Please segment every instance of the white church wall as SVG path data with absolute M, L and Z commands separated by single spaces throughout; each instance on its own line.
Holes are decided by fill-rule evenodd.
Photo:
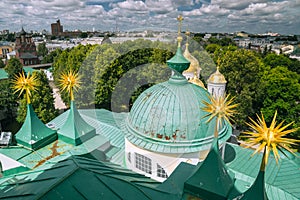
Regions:
M 200 161 L 201 161 L 207 156 L 208 150 L 200 152 L 188 153 L 170 153 L 170 154 L 154 152 L 146 150 L 134 145 L 125 138 L 125 156 L 126 164 L 127 168 L 132 169 L 132 170 L 145 175 L 153 179 L 162 182 L 168 177 L 164 177 L 164 174 L 160 168 L 159 170 L 159 166 L 162 167 L 167 176 L 170 176 L 172 173 L 181 162 L 186 162 L 195 165 Z

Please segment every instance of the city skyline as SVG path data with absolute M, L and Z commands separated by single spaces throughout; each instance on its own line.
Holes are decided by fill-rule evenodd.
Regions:
M 35 30 L 39 31 L 45 29 L 50 31 L 50 25 L 59 18 L 65 30 L 93 30 L 112 31 L 119 30 L 123 31 L 140 30 L 176 30 L 176 18 L 180 13 L 184 18 L 183 30 L 189 30 L 193 32 L 231 32 L 244 31 L 252 33 L 277 32 L 281 34 L 300 34 L 300 0 L 294 0 L 289 1 L 279 0 L 255 0 L 251 2 L 244 0 L 228 0 L 224 1 L 218 0 L 181 0 L 172 2 L 171 0 L 144 0 L 140 1 L 128 0 L 66 0 L 62 1 L 58 0 L 33 0 L 26 2 L 18 0 L 12 1 L 4 0 L 0 2 L 1 15 L 0 24 L 0 30 L 8 29 L 12 31 L 20 31 L 22 26 L 27 30 Z

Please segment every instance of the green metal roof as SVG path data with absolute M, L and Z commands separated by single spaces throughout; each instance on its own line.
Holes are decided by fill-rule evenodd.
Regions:
M 35 151 L 20 147 L 12 147 L 0 149 L 0 153 L 8 156 L 18 161 L 28 167 L 34 170 L 4 177 L 0 181 L 0 198 L 23 199 L 37 199 L 41 193 L 46 195 L 42 198 L 55 197 L 51 189 L 55 189 L 56 194 L 65 194 L 67 191 L 76 193 L 76 199 L 80 199 L 82 194 L 89 198 L 88 193 L 80 190 L 73 180 L 78 180 L 73 175 L 82 173 L 87 174 L 95 172 L 94 177 L 102 177 L 98 180 L 104 184 L 109 184 L 110 190 L 126 197 L 126 195 L 112 186 L 115 185 L 120 186 L 117 182 L 122 181 L 136 186 L 152 199 L 190 199 L 196 195 L 183 192 L 184 184 L 205 162 L 201 163 L 196 166 L 185 163 L 181 163 L 164 183 L 161 184 L 118 166 L 116 172 L 113 163 L 108 163 L 110 171 L 103 172 L 104 175 L 98 175 L 98 167 L 103 164 L 101 157 L 97 157 L 101 152 L 101 146 L 105 145 L 110 142 L 117 146 L 104 153 L 107 154 L 105 158 L 113 156 L 111 161 L 122 164 L 124 157 L 124 135 L 118 126 L 127 117 L 127 113 L 112 113 L 108 111 L 95 109 L 97 110 L 78 110 L 84 120 L 95 127 L 97 135 L 78 146 L 74 146 L 59 140 Z M 300 172 L 300 162 L 299 157 L 284 158 L 280 160 L 277 166 L 273 156 L 271 155 L 267 167 L 265 177 L 267 194 L 269 199 L 276 200 L 295 200 L 300 199 Z M 240 146 L 230 144 L 226 145 L 225 158 L 225 163 L 229 170 L 229 174 L 234 173 L 235 179 L 235 186 L 239 191 L 244 192 L 252 185 L 256 178 L 258 173 L 262 155 L 256 155 L 251 158 L 253 150 L 240 147 Z M 98 161 L 87 162 L 88 170 L 80 167 L 73 171 L 74 164 L 65 164 L 74 158 L 62 162 L 62 160 L 74 155 L 83 155 L 86 157 L 95 156 Z M 51 121 L 58 130 L 67 121 L 70 111 L 68 111 Z M 88 178 L 79 186 L 92 185 L 95 183 L 93 178 Z M 62 154 L 52 157 L 54 150 Z M 211 167 L 214 168 L 215 162 L 211 162 Z M 39 176 L 51 171 L 51 176 L 48 174 Z M 199 183 L 203 178 L 199 176 Z M 92 194 L 93 190 L 86 190 Z M 121 188 L 129 188 L 125 185 Z M 94 194 L 98 194 L 99 189 Z M 121 170 L 124 174 L 120 175 Z
M 5 68 L 0 68 L 0 80 L 3 79 L 8 79 L 8 75 L 7 72 L 3 69 Z M 30 67 L 23 67 L 23 68 L 26 73 L 30 72 L 32 74 L 33 71 L 37 71 L 36 70 Z
M 59 139 L 71 144 L 76 145 L 78 145 L 91 138 L 96 134 L 95 128 L 84 121 L 80 114 L 76 108 L 74 101 L 71 101 L 70 108 L 67 119 L 63 126 L 57 131 Z
M 259 200 L 268 200 L 268 199 L 265 188 L 265 182 L 264 175 L 265 177 L 265 172 L 260 170 L 258 175 L 256 179 L 250 188 L 239 197 L 242 200 L 250 200 L 254 199 Z
M 170 200 L 179 198 L 174 195 L 162 190 L 156 189 L 156 188 L 160 183 L 133 172 L 125 169 L 113 164 L 76 156 L 74 156 L 66 160 L 61 161 L 50 167 L 46 165 L 42 168 L 13 176 L 0 181 L 0 199 L 59 199 L 63 198 L 72 199 L 148 199 L 166 199 Z
M 8 75 L 6 71 L 5 72 L 4 68 L 0 68 L 0 80 L 3 79 L 8 79 Z
M 220 155 L 219 150 L 218 139 L 213 139 L 212 146 L 206 158 L 202 164 L 198 165 L 194 171 L 191 176 L 185 183 L 184 188 L 187 193 L 194 195 L 203 199 L 212 199 L 217 200 L 228 199 L 231 192 L 235 190 L 233 177 L 229 176 L 228 170 L 225 164 Z
M 204 107 L 203 100 L 209 102 L 209 93 L 204 89 L 193 84 L 189 83 L 185 80 L 179 84 L 171 80 L 152 86 L 141 94 L 134 103 L 123 129 L 128 140 L 138 146 L 153 151 L 167 153 L 174 153 L 193 152 L 209 148 L 213 139 L 213 136 L 215 121 L 211 121 L 210 123 L 206 123 L 207 117 L 204 117 L 207 113 L 200 108 Z M 232 132 L 231 128 L 228 124 L 224 124 L 224 129 L 219 134 L 220 143 L 226 141 L 230 136 Z
M 38 118 L 33 109 L 31 104 L 27 104 L 27 111 L 25 120 L 22 126 L 19 131 L 15 135 L 17 143 L 25 146 L 32 149 L 37 149 L 42 147 L 52 142 L 57 139 L 56 131 L 49 128 Z
M 119 125 L 123 123 L 122 121 L 126 118 L 128 114 L 126 113 L 113 113 L 107 110 L 101 109 L 80 109 L 78 111 L 80 115 L 84 120 L 87 123 L 96 129 L 96 134 L 99 134 L 107 138 L 113 146 L 115 146 L 119 148 L 124 148 L 124 133 L 120 130 Z M 70 109 L 65 112 L 54 119 L 50 122 L 47 124 L 51 124 L 58 130 L 62 128 L 60 127 L 63 127 L 67 120 L 70 112 Z
M 290 158 L 290 159 L 282 157 L 282 158 L 277 165 L 273 155 L 270 155 L 268 163 L 265 172 L 266 190 L 268 198 L 274 200 L 295 200 L 300 199 L 300 161 L 299 153 L 297 157 Z M 254 182 L 258 174 L 262 157 L 262 154 L 255 154 L 252 158 L 251 155 L 253 154 L 253 150 L 244 148 L 236 145 L 226 145 L 225 162 L 229 169 L 234 173 L 237 180 L 235 185 L 241 192 L 245 192 Z
M 57 157 L 67 157 L 71 155 L 84 155 L 98 159 L 111 159 L 112 162 L 124 165 L 124 135 L 116 125 L 128 115 L 124 113 L 112 113 L 106 110 L 94 109 L 90 110 L 79 110 L 80 114 L 86 122 L 96 127 L 96 135 L 91 139 L 86 141 L 80 145 L 74 147 L 73 145 L 60 140 L 52 143 L 44 147 L 34 151 L 22 146 L 11 146 L 3 148 L 0 148 L 0 153 L 1 153 L 25 165 L 26 167 L 31 169 L 39 165 L 57 160 Z M 55 126 L 55 129 L 60 129 L 68 119 L 70 109 L 50 122 L 48 123 Z M 103 145 L 105 146 L 110 143 L 110 148 L 106 151 L 104 153 L 100 147 Z M 58 156 L 53 156 L 53 152 L 54 148 L 60 155 Z

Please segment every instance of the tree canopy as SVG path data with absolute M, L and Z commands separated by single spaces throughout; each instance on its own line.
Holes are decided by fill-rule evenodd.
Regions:
M 54 99 L 53 95 L 52 90 L 48 82 L 46 75 L 41 71 L 35 71 L 32 73 L 36 73 L 37 77 L 37 86 L 35 91 L 32 91 L 31 103 L 36 113 L 41 120 L 42 122 L 47 123 L 58 115 L 58 113 L 54 106 Z M 24 122 L 26 115 L 26 107 L 27 103 L 26 100 L 25 95 L 24 95 L 19 104 L 17 119 L 18 122 Z
M 43 42 L 39 44 L 37 48 L 37 55 L 40 56 L 44 57 L 45 56 L 48 54 L 48 50 L 46 46 L 46 44 L 47 43 Z
M 4 69 L 8 74 L 9 79 L 13 79 L 15 75 L 17 75 L 23 71 L 23 67 L 21 62 L 16 58 L 13 58 L 9 59 L 7 64 L 4 68 Z
M 0 59 L 0 68 L 4 68 L 5 66 L 5 65 L 2 59 Z
M 84 46 L 80 45 L 74 48 L 65 50 L 52 57 L 54 70 L 54 78 L 57 79 L 61 73 L 70 69 L 79 71 L 82 83 L 82 86 L 75 95 L 75 99 L 80 107 L 87 107 L 94 106 L 116 111 L 128 111 L 135 98 L 144 90 L 150 86 L 167 79 L 165 74 L 169 73 L 165 64 L 167 59 L 171 57 L 177 46 L 160 42 L 152 42 L 148 40 L 136 40 L 134 41 L 127 41 L 121 44 L 88 45 Z M 215 72 L 216 68 L 216 63 L 219 65 L 220 71 L 226 77 L 227 83 L 226 92 L 237 98 L 235 103 L 239 103 L 237 110 L 236 123 L 237 127 L 241 129 L 245 128 L 245 123 L 249 117 L 255 118 L 255 114 L 263 112 L 266 118 L 268 124 L 275 111 L 278 110 L 278 118 L 289 122 L 296 121 L 295 126 L 299 126 L 299 110 L 298 106 L 299 102 L 299 76 L 300 62 L 289 58 L 283 55 L 277 55 L 269 52 L 261 53 L 249 50 L 239 49 L 229 40 L 218 40 L 210 39 L 206 46 L 206 51 L 198 47 L 197 44 L 191 43 L 190 50 L 193 56 L 199 60 L 200 67 L 202 68 L 201 75 L 202 80 L 206 81 L 211 73 Z
M 278 66 L 278 67 L 273 68 L 265 74 L 262 78 L 262 82 L 261 89 L 264 93 L 262 101 L 262 108 L 261 110 L 264 114 L 266 121 L 271 121 L 273 116 L 274 111 L 278 111 L 278 120 L 283 122 L 283 119 L 287 123 L 295 122 L 293 128 L 300 127 L 300 103 L 299 105 L 300 99 L 300 75 L 296 73 L 289 70 L 285 67 Z M 300 131 L 296 132 L 292 136 L 300 138 Z
M 219 59 L 220 63 L 220 72 L 225 76 L 227 80 L 227 84 L 226 88 L 227 92 L 234 96 L 236 96 L 236 100 L 239 104 L 237 117 L 236 117 L 238 125 L 243 126 L 248 117 L 252 117 L 255 113 L 259 112 L 260 107 L 259 104 L 260 94 L 256 90 L 260 87 L 261 77 L 265 70 L 265 66 L 260 58 L 255 52 L 247 50 L 236 50 L 234 51 L 228 51 L 220 55 Z

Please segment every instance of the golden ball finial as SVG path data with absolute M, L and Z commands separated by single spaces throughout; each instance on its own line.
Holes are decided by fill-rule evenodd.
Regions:
M 180 15 L 177 17 L 178 23 L 179 21 L 178 28 L 178 38 L 177 36 L 178 46 L 182 45 L 181 44 L 181 42 L 183 39 L 181 35 L 180 36 L 181 32 L 182 22 L 184 18 L 182 17 L 184 16 Z

